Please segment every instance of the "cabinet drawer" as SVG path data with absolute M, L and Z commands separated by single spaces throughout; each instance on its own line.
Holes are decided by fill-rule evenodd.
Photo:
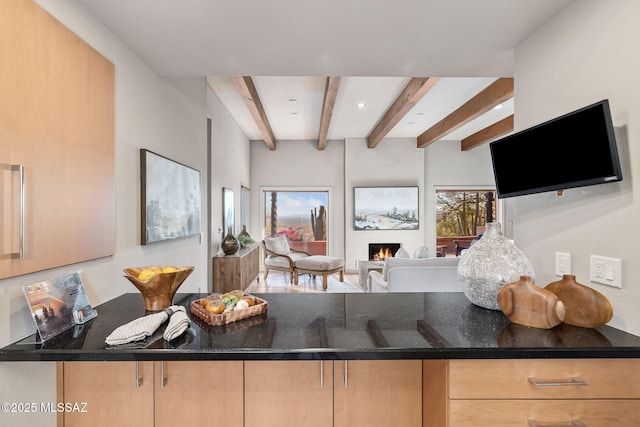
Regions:
M 541 399 L 564 398 L 568 399 L 589 398 L 640 398 L 640 359 L 524 359 L 520 360 L 453 360 L 449 362 L 449 398 L 454 399 L 500 399 L 504 398 L 517 399 Z M 583 384 L 579 383 L 578 379 L 583 380 Z M 535 380 L 539 385 L 534 385 Z
M 579 421 L 586 427 L 600 427 L 604 426 L 633 427 L 640 425 L 640 401 L 635 400 L 487 400 L 451 400 L 450 405 L 450 418 L 449 427 L 507 427 L 514 426 L 523 427 L 528 425 L 528 420 L 535 420 L 541 426 L 553 425 L 559 427 L 563 426 L 570 427 L 572 419 Z

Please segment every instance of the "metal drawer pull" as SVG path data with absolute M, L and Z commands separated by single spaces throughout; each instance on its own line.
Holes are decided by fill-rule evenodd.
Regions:
M 167 377 L 165 375 L 165 368 L 164 361 L 162 361 L 160 366 L 161 382 L 161 388 L 164 388 L 166 385 L 168 381 Z
M 321 360 L 320 363 L 320 388 L 323 388 L 324 386 L 324 379 L 323 364 L 323 360 Z
M 571 420 L 569 424 L 561 423 L 563 424 L 555 423 L 540 423 L 535 420 L 528 420 L 528 426 L 531 427 L 587 427 L 586 424 L 585 424 L 578 420 Z
M 569 380 L 538 380 L 534 377 L 529 377 L 528 379 L 529 383 L 535 386 L 585 386 L 589 384 L 587 382 L 578 377 L 573 377 Z
M 144 380 L 142 376 L 141 375 L 140 362 L 136 361 L 135 371 L 136 377 L 136 388 L 138 388 L 143 385 Z
M 19 196 L 19 225 L 18 223 L 19 231 L 19 247 L 18 252 L 14 252 L 10 254 L 11 259 L 24 259 L 24 247 L 25 235 L 24 231 L 25 225 L 25 169 L 23 164 L 0 164 L 0 169 L 9 170 L 12 172 L 19 172 L 19 178 L 20 187 Z
M 24 259 L 24 246 L 25 210 L 25 170 L 24 165 L 21 164 L 14 166 L 14 170 L 18 169 L 20 178 L 20 209 L 19 232 L 19 252 L 15 255 L 17 255 L 18 259 Z
M 348 362 L 346 359 L 344 362 L 344 388 L 347 388 L 348 386 Z

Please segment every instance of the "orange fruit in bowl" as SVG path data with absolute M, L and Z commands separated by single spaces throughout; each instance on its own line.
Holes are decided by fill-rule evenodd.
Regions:
M 144 269 L 137 275 L 138 279 L 142 281 L 146 281 L 150 279 L 155 275 L 154 271 L 153 271 L 149 269 Z

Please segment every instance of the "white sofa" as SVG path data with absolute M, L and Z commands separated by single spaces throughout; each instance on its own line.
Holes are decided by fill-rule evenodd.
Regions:
M 445 257 L 414 259 L 398 258 L 386 258 L 382 273 L 377 271 L 370 271 L 368 277 L 368 291 L 373 292 L 461 292 L 462 288 L 457 277 L 457 267 L 459 258 Z

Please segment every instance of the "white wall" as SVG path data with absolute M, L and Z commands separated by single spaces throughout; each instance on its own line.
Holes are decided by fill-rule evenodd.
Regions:
M 263 141 L 251 141 L 251 148 L 251 211 L 251 227 L 250 234 L 258 241 L 265 237 L 263 233 L 264 221 L 264 201 L 263 188 L 280 187 L 290 189 L 327 189 L 330 193 L 328 204 L 328 222 L 329 240 L 328 255 L 339 257 L 344 257 L 344 168 L 344 142 L 340 140 L 329 140 L 324 150 L 317 150 L 317 141 L 297 140 L 295 141 L 278 141 L 276 151 L 269 150 Z
M 241 231 L 240 216 L 240 205 L 241 185 L 251 187 L 250 172 L 250 142 L 233 119 L 231 115 L 211 89 L 207 86 L 207 112 L 212 121 L 211 132 L 211 192 L 210 196 L 211 204 L 211 233 L 212 255 L 221 252 L 220 244 L 227 230 L 222 230 L 223 220 L 223 208 L 222 204 L 223 188 L 229 188 L 234 190 L 235 222 L 235 236 Z
M 345 238 L 345 268 L 349 271 L 356 271 L 358 260 L 368 260 L 368 243 L 399 243 L 412 255 L 417 248 L 425 245 L 424 233 L 426 228 L 424 213 L 424 200 L 422 191 L 424 187 L 424 149 L 417 149 L 416 138 L 393 138 L 383 139 L 375 149 L 368 149 L 365 138 L 351 138 L 346 140 L 345 147 L 345 226 L 344 232 Z M 421 192 L 419 198 L 420 207 L 419 212 L 420 225 L 418 230 L 405 230 L 401 231 L 383 230 L 364 230 L 354 231 L 353 226 L 354 207 L 353 202 L 353 187 L 374 187 L 376 186 L 418 186 Z
M 43 7 L 115 64 L 115 152 L 116 184 L 116 251 L 115 256 L 0 281 L 0 347 L 34 333 L 35 327 L 29 315 L 21 289 L 23 285 L 40 281 L 80 269 L 91 304 L 97 305 L 124 293 L 137 291 L 123 276 L 122 269 L 126 267 L 155 264 L 195 265 L 195 270 L 179 290 L 190 292 L 206 291 L 207 286 L 207 245 L 198 238 L 191 238 L 145 246 L 140 246 L 140 207 L 139 148 L 146 148 L 197 169 L 201 171 L 203 236 L 207 234 L 208 226 L 204 208 L 208 202 L 206 190 L 206 82 L 204 78 L 186 78 L 164 79 L 157 76 L 136 56 L 76 2 L 63 2 L 55 0 L 37 0 Z M 1 363 L 0 368 L 0 401 L 19 402 L 35 401 L 55 402 L 55 363 Z M 0 425 L 55 425 L 55 414 L 30 414 L 19 419 L 2 414 Z
M 251 141 L 251 192 L 252 236 L 262 238 L 260 226 L 264 226 L 263 210 L 264 206 L 262 188 L 283 187 L 292 189 L 306 187 L 331 189 L 330 212 L 330 255 L 344 258 L 346 270 L 350 272 L 356 271 L 357 261 L 368 259 L 368 242 L 400 242 L 411 254 L 419 247 L 425 245 L 429 248 L 430 254 L 435 255 L 435 188 L 494 187 L 493 176 L 488 146 L 482 146 L 467 152 L 460 151 L 460 141 L 441 141 L 425 149 L 418 149 L 415 138 L 401 138 L 385 139 L 374 149 L 367 148 L 365 138 L 350 138 L 345 141 L 330 141 L 324 151 L 317 151 L 315 141 L 279 141 L 276 151 L 268 150 L 263 141 Z M 354 231 L 353 226 L 353 188 L 357 186 L 418 186 L 420 190 L 420 229 L 415 231 Z
M 578 281 L 605 294 L 612 303 L 615 313 L 610 325 L 640 335 L 640 265 L 637 261 L 638 237 L 640 233 L 640 191 L 639 182 L 640 152 L 640 52 L 637 47 L 640 34 L 637 18 L 640 14 L 640 3 L 635 0 L 602 1 L 598 0 L 580 0 L 572 3 L 560 14 L 531 36 L 517 48 L 515 58 L 515 109 L 516 129 L 522 129 L 606 98 L 610 101 L 623 169 L 623 182 L 566 190 L 563 198 L 550 193 L 520 197 L 513 199 L 513 226 L 516 243 L 532 261 L 539 285 L 543 286 L 556 279 L 553 275 L 556 251 L 570 252 L 572 270 Z M 622 259 L 622 290 L 589 282 L 589 257 L 593 254 Z M 544 173 L 544 166 L 523 163 L 523 173 Z M 580 162 L 578 154 L 566 162 Z

